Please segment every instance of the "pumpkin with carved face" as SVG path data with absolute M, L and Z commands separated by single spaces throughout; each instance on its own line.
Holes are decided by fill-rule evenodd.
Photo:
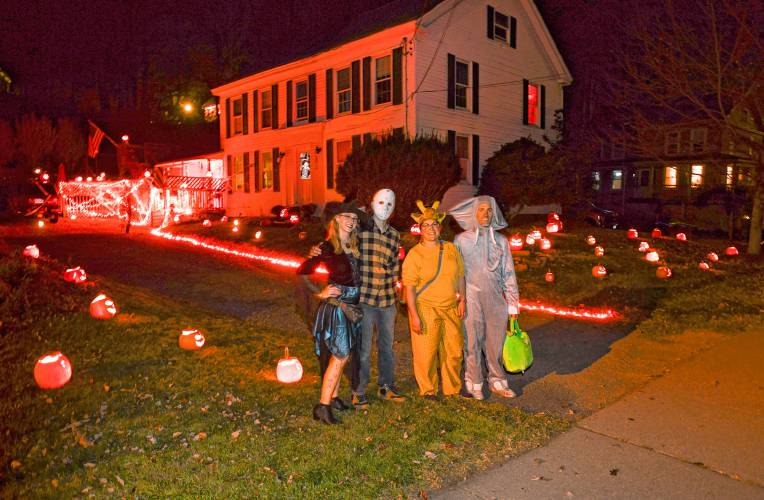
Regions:
M 627 230 L 627 238 L 630 239 L 636 239 L 639 237 L 637 229 L 631 228 Z
M 585 240 L 588 245 L 593 246 L 596 244 L 596 238 L 592 235 L 588 235 Z
M 677 233 L 676 238 L 677 240 L 682 241 L 687 241 L 687 237 L 685 233 Z
M 68 269 L 64 271 L 63 275 L 63 279 L 68 282 L 75 283 L 84 283 L 87 279 L 86 273 L 81 267 L 77 266 L 78 267 Z
M 29 257 L 35 259 L 39 258 L 40 253 L 38 247 L 35 245 L 30 245 L 25 247 L 23 251 L 23 255 L 27 257 Z
M 559 223 L 555 222 L 548 222 L 546 226 L 546 232 L 551 233 L 555 233 L 559 232 L 560 228 Z
M 540 249 L 544 251 L 548 251 L 550 250 L 552 245 L 550 240 L 545 238 L 543 238 L 539 240 L 539 245 Z
M 654 238 L 660 238 L 662 235 L 662 231 L 658 228 L 654 228 L 651 233 L 651 237 Z
M 197 350 L 201 349 L 204 345 L 205 339 L 204 335 L 200 333 L 197 329 L 184 329 L 179 338 L 179 345 L 182 349 L 191 350 Z
M 34 369 L 34 378 L 37 385 L 43 389 L 54 389 L 59 388 L 68 383 L 71 378 L 72 372 L 72 367 L 70 362 L 67 357 L 60 352 L 51 352 L 37 359 Z
M 671 277 L 672 275 L 672 270 L 667 266 L 661 266 L 656 269 L 656 277 L 660 278 L 661 279 L 666 279 Z
M 600 257 L 604 256 L 605 251 L 603 247 L 601 246 L 596 246 L 594 250 L 595 256 Z
M 90 308 L 90 312 L 91 316 L 97 319 L 111 319 L 117 314 L 117 307 L 113 300 L 106 296 L 105 294 L 101 293 L 91 301 Z
M 553 273 L 550 271 L 548 271 L 545 275 L 544 279 L 545 279 L 546 282 L 550 283 L 554 282 L 555 277 Z
M 607 271 L 605 267 L 603 265 L 599 264 L 592 268 L 592 275 L 596 278 L 602 279 L 603 278 L 607 275 Z
M 514 234 L 510 239 L 510 249 L 513 251 L 517 250 L 521 250 L 523 247 L 523 241 L 522 237 L 518 234 Z

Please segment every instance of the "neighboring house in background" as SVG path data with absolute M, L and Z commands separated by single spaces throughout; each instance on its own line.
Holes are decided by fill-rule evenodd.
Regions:
M 228 190 L 230 180 L 225 171 L 222 151 L 154 164 L 154 171 L 160 180 L 163 188 L 163 201 L 168 209 L 172 205 L 174 213 L 181 215 L 194 216 L 211 212 L 221 212 L 225 210 L 225 197 Z
M 353 148 L 386 134 L 434 134 L 451 144 L 462 164 L 462 181 L 445 195 L 444 206 L 474 194 L 484 162 L 503 144 L 528 135 L 541 143 L 551 124 L 554 111 L 563 107 L 563 88 L 572 78 L 532 0 L 445 0 L 426 8 L 418 1 L 396 0 L 357 18 L 354 26 L 338 27 L 337 43 L 312 55 L 234 81 L 211 90 L 221 105 L 220 142 L 231 185 L 226 204 L 228 213 L 254 216 L 267 214 L 274 205 L 324 204 L 343 197 L 335 191 L 335 174 Z

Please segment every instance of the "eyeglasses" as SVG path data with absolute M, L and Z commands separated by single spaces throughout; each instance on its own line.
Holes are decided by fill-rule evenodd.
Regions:
M 355 223 L 357 223 L 359 220 L 360 219 L 356 216 L 351 215 L 339 214 L 342 217 L 346 219 L 348 219 Z
M 424 230 L 427 229 L 431 229 L 429 228 L 435 229 L 439 227 L 439 223 L 435 222 L 428 224 L 424 224 L 420 226 L 420 229 Z

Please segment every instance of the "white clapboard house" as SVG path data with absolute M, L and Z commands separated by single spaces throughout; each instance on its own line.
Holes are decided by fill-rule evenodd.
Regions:
M 555 111 L 563 107 L 563 87 L 571 83 L 571 76 L 533 0 L 445 0 L 425 8 L 419 0 L 399 0 L 383 4 L 384 18 L 397 20 L 381 26 L 377 21 L 373 32 L 353 36 L 315 54 L 238 79 L 211 90 L 220 101 L 221 145 L 226 170 L 231 179 L 226 208 L 229 214 L 255 216 L 269 213 L 272 206 L 316 203 L 320 207 L 329 201 L 343 199 L 335 190 L 336 171 L 353 148 L 384 134 L 436 134 L 451 144 L 462 163 L 463 180 L 445 195 L 445 205 L 474 194 L 484 162 L 504 143 L 528 136 L 540 141 L 549 131 Z

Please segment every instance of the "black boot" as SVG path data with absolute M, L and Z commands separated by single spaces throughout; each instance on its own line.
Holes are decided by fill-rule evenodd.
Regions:
M 313 416 L 314 420 L 318 420 L 326 424 L 337 424 L 341 422 L 333 415 L 330 405 L 320 404 L 320 403 L 314 406 L 313 412 Z
M 342 411 L 348 410 L 349 408 L 340 397 L 336 397 L 331 400 L 331 401 L 330 405 L 333 410 Z

